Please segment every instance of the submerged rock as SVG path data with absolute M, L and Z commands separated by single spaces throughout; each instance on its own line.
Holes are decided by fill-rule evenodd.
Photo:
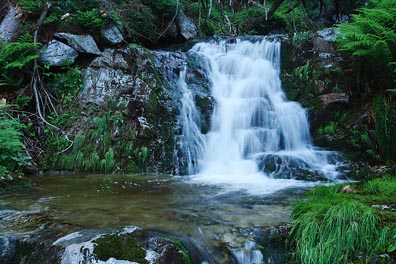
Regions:
M 16 249 L 16 240 L 14 236 L 10 235 L 11 236 L 0 236 L 0 263 L 10 263 L 15 253 Z

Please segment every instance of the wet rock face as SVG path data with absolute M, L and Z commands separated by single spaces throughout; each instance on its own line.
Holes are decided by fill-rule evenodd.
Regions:
M 185 54 L 178 52 L 149 51 L 142 48 L 121 48 L 119 49 L 105 49 L 101 56 L 94 59 L 84 73 L 84 87 L 79 97 L 81 107 L 85 115 L 84 122 L 80 121 L 76 123 L 75 131 L 83 131 L 90 126 L 81 126 L 81 123 L 93 123 L 88 120 L 100 115 L 111 109 L 122 113 L 124 125 L 134 129 L 138 148 L 147 147 L 150 154 L 148 165 L 150 170 L 165 172 L 170 172 L 172 165 L 173 143 L 175 126 L 179 109 L 181 93 L 177 85 L 178 75 L 185 59 Z M 90 111 L 90 105 L 96 105 L 101 110 Z
M 162 264 L 166 264 L 170 263 L 179 264 L 190 263 L 190 259 L 186 251 L 177 238 L 169 235 L 140 229 L 136 227 L 127 227 L 123 229 L 115 232 L 108 232 L 101 230 L 83 230 L 68 234 L 60 238 L 56 229 L 52 229 L 39 233 L 41 231 L 32 232 L 28 235 L 17 236 L 9 235 L 0 237 L 0 260 L 2 264 L 21 263 L 43 263 L 47 264 L 59 263 L 63 264 L 84 263 L 124 263 L 123 261 L 130 263 L 151 264 L 155 263 Z
M 125 58 L 128 54 L 128 50 L 124 49 L 115 50 L 111 49 L 106 49 L 101 56 L 93 60 L 89 67 L 85 70 L 84 77 L 84 88 L 80 95 L 80 99 L 83 104 L 93 103 L 99 106 L 106 107 L 108 97 L 117 95 L 127 99 L 129 98 L 135 84 L 135 79 L 130 70 L 130 67 Z
M 210 94 L 208 73 L 209 65 L 207 61 L 203 58 L 194 53 L 190 53 L 187 60 L 187 64 L 186 83 L 191 90 L 193 90 L 195 103 L 199 110 L 202 118 L 201 123 L 201 131 L 204 135 L 209 131 L 210 127 L 211 118 L 213 110 L 214 104 L 214 100 Z
M 325 126 L 328 121 L 328 114 L 330 110 L 341 109 L 349 105 L 349 97 L 347 92 L 349 88 L 348 73 L 343 70 L 345 66 L 345 61 L 339 52 L 337 52 L 335 41 L 340 30 L 334 28 L 327 28 L 306 36 L 301 39 L 296 38 L 283 42 L 283 52 L 287 54 L 282 64 L 282 82 L 288 96 L 291 100 L 299 101 L 302 105 L 310 110 L 310 122 L 312 130 L 314 131 L 321 126 Z
M 16 240 L 14 236 L 0 236 L 0 263 L 10 263 L 15 253 L 16 247 Z

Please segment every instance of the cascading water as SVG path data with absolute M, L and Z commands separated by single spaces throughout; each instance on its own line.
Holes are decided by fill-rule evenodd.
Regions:
M 335 180 L 338 175 L 336 162 L 338 155 L 333 152 L 315 149 L 311 143 L 307 113 L 298 103 L 288 101 L 282 89 L 279 76 L 280 70 L 280 42 L 263 39 L 255 42 L 237 40 L 234 44 L 225 41 L 196 44 L 190 52 L 198 54 L 207 60 L 209 67 L 208 73 L 211 87 L 211 94 L 215 101 L 212 118 L 211 129 L 204 139 L 197 125 L 194 129 L 190 129 L 198 120 L 195 113 L 191 110 L 192 96 L 185 83 L 182 74 L 180 83 L 184 90 L 183 112 L 183 136 L 185 140 L 186 153 L 194 155 L 188 158 L 193 164 L 194 170 L 189 170 L 189 174 L 194 174 L 191 181 L 209 184 L 217 184 L 236 190 L 243 189 L 255 194 L 269 193 L 292 186 L 306 184 L 305 182 L 295 180 L 309 177 Z
M 180 125 L 182 128 L 182 136 L 177 139 L 178 146 L 177 147 L 181 149 L 184 157 L 180 162 L 185 164 L 180 164 L 177 166 L 185 165 L 187 173 L 191 175 L 199 172 L 198 162 L 197 158 L 203 157 L 206 146 L 206 143 L 204 135 L 201 132 L 200 126 L 201 120 L 200 114 L 198 110 L 195 105 L 193 94 L 188 88 L 185 81 L 186 73 L 186 67 L 184 67 L 180 73 L 180 77 L 178 83 L 178 85 L 182 92 L 183 93 L 182 102 L 181 116 L 179 118 Z

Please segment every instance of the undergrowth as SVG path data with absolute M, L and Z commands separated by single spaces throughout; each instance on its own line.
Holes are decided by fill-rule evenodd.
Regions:
M 295 249 L 294 259 L 302 263 L 313 263 L 317 264 L 324 263 L 393 263 L 396 246 L 395 212 L 384 205 L 394 205 L 396 201 L 396 176 L 387 176 L 382 179 L 378 179 L 359 184 L 350 184 L 351 191 L 343 191 L 343 185 L 329 186 L 320 186 L 307 193 L 306 199 L 295 203 L 293 207 L 293 227 L 290 234 L 289 246 Z M 385 253 L 389 254 L 389 259 L 378 261 L 377 256 Z

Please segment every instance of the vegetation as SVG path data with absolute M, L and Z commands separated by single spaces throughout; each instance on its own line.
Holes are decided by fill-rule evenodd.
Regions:
M 340 46 L 340 50 L 351 53 L 354 61 L 357 85 L 361 89 L 369 87 L 367 92 L 371 94 L 379 91 L 382 92 L 389 88 L 393 88 L 395 77 L 393 72 L 396 59 L 396 2 L 392 0 L 372 0 L 372 6 L 358 9 L 359 13 L 353 16 L 353 23 L 344 24 L 340 24 L 341 34 L 338 40 Z
M 30 157 L 27 156 L 23 150 L 24 145 L 21 140 L 22 135 L 21 131 L 22 125 L 19 120 L 15 119 L 6 111 L 5 106 L 0 106 L 0 176 L 1 178 L 8 175 L 11 171 L 18 171 L 24 166 L 30 164 Z
M 396 133 L 396 109 L 394 103 L 385 99 L 377 96 L 374 100 L 374 107 L 376 115 L 376 137 L 379 144 L 380 150 L 385 159 L 393 163 L 396 159 L 396 141 L 395 137 Z
M 0 86 L 10 87 L 16 89 L 27 83 L 29 75 L 25 72 L 32 72 L 32 61 L 38 57 L 38 53 L 37 48 L 41 45 L 37 43 L 34 43 L 31 35 L 29 34 L 22 35 L 17 41 L 6 43 L 2 43 L 0 39 Z
M 318 187 L 306 194 L 306 199 L 295 203 L 293 207 L 293 218 L 290 245 L 295 246 L 296 253 L 293 257 L 301 263 L 345 263 L 359 261 L 365 263 L 370 260 L 376 255 L 386 253 L 391 254 L 390 258 L 394 258 L 396 229 L 395 214 L 393 210 L 381 209 L 383 205 L 396 203 L 396 176 L 388 176 L 382 179 L 376 179 L 365 183 L 345 185 L 325 186 Z

